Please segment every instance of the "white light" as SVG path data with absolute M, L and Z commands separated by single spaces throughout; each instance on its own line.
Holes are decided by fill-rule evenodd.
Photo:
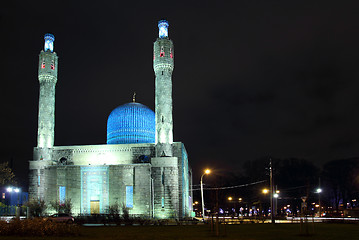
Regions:
M 164 38 L 168 37 L 168 27 L 169 25 L 167 21 L 165 20 L 161 20 L 161 22 L 160 20 L 158 24 L 159 30 L 159 38 Z
M 20 192 L 20 189 L 19 188 L 15 188 L 14 190 L 16 193 Z
M 12 192 L 13 189 L 10 187 L 9 186 L 6 190 L 8 191 L 6 192 Z
M 280 194 L 277 193 L 273 194 L 274 199 L 275 198 L 278 198 L 280 196 L 278 195 Z
M 317 193 L 321 193 L 322 191 L 321 187 L 320 189 L 319 187 L 316 191 Z

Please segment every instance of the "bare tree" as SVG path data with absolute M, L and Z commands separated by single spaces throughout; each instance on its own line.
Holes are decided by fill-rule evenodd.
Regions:
M 5 162 L 0 164 L 0 186 L 3 186 L 7 184 L 14 184 L 16 183 L 15 179 L 15 175 L 12 170 L 8 165 L 8 162 Z

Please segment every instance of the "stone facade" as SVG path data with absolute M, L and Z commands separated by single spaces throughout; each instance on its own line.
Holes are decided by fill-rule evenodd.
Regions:
M 41 51 L 39 57 L 39 63 L 38 78 L 40 85 L 38 121 L 38 139 L 37 143 L 39 148 L 51 148 L 54 144 L 54 138 L 55 116 L 55 88 L 57 80 L 57 70 L 58 58 L 55 52 L 47 51 Z
M 46 161 L 39 158 L 39 148 L 34 148 L 34 160 L 30 162 L 30 187 L 29 192 L 31 197 L 40 198 L 48 202 L 60 201 L 60 187 L 66 187 L 65 199 L 71 199 L 74 214 L 90 214 L 91 199 L 86 199 L 86 192 L 93 190 L 86 182 L 86 175 L 101 175 L 101 183 L 105 182 L 106 186 L 96 184 L 96 189 L 102 189 L 98 195 L 102 196 L 94 201 L 99 201 L 101 213 L 106 213 L 109 207 L 115 204 L 126 204 L 126 186 L 133 186 L 133 207 L 129 209 L 131 214 L 148 217 L 161 218 L 167 218 L 172 217 L 177 218 L 190 217 L 192 209 L 192 193 L 189 188 L 191 181 L 191 171 L 188 166 L 187 153 L 182 143 L 178 142 L 172 144 L 175 157 L 154 157 L 155 144 L 128 144 L 106 145 L 68 146 L 53 146 L 51 160 Z M 148 154 L 150 161 L 145 163 L 140 159 L 141 154 Z
M 39 110 L 38 145 L 34 150 L 33 160 L 29 162 L 30 174 L 30 183 L 29 190 L 30 198 L 43 200 L 47 203 L 54 202 L 62 203 L 66 200 L 71 200 L 73 206 L 72 210 L 73 214 L 107 213 L 110 207 L 115 205 L 126 206 L 132 215 L 154 218 L 179 218 L 191 217 L 192 211 L 192 174 L 189 166 L 187 153 L 183 143 L 173 141 L 172 100 L 172 72 L 174 67 L 173 54 L 173 42 L 166 37 L 159 37 L 154 44 L 154 69 L 156 77 L 156 97 L 155 101 L 156 127 L 156 139 L 155 143 L 112 144 L 73 146 L 54 146 L 55 88 L 57 80 L 57 55 L 51 50 L 41 51 L 39 63 L 39 77 L 40 87 Z
M 156 125 L 156 136 L 157 152 L 156 156 L 172 156 L 172 150 L 171 145 L 173 142 L 173 130 L 172 107 L 172 74 L 174 67 L 174 53 L 173 42 L 167 37 L 163 38 L 158 38 L 154 44 L 154 57 L 153 66 L 155 74 L 155 103 Z

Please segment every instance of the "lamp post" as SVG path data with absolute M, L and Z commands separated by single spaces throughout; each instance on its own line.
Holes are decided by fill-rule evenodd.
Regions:
M 211 171 L 208 169 L 206 169 L 202 175 L 200 179 L 201 191 L 202 208 L 202 212 L 203 222 L 205 221 L 204 204 L 203 188 L 203 176 L 207 174 L 210 174 Z
M 316 189 L 316 193 L 318 193 L 319 208 L 319 217 L 321 217 L 321 201 L 320 194 L 322 191 L 322 190 L 320 187 Z
M 20 216 L 19 197 L 20 199 L 19 194 L 21 190 L 18 188 L 9 187 L 5 190 L 10 193 L 10 205 L 12 205 L 16 200 L 16 202 L 15 206 L 16 204 L 15 214 L 18 219 Z M 16 199 L 13 199 L 14 194 L 13 193 L 17 194 L 16 195 Z

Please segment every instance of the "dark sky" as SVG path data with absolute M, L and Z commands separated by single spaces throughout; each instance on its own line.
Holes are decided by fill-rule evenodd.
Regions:
M 359 156 L 359 1 L 253 1 L 180 1 L 176 4 L 164 1 L 114 1 L 7 1 L 0 4 L 1 51 L 1 92 L 2 128 L 1 161 L 13 161 L 13 165 L 20 182 L 27 182 L 28 161 L 32 158 L 32 150 L 36 145 L 39 83 L 37 77 L 38 55 L 43 46 L 43 35 L 49 32 L 55 35 L 55 50 L 59 57 L 59 70 L 56 91 L 56 124 L 55 145 L 102 144 L 106 142 L 106 124 L 108 115 L 115 107 L 131 101 L 133 92 L 137 91 L 137 101 L 154 109 L 154 73 L 152 67 L 152 45 L 158 35 L 157 20 L 166 19 L 170 22 L 169 36 L 175 43 L 175 69 L 173 75 L 174 124 L 174 140 L 184 142 L 188 152 L 196 183 L 204 167 L 239 172 L 242 162 L 268 156 L 279 158 L 305 158 L 319 165 L 328 160 Z

